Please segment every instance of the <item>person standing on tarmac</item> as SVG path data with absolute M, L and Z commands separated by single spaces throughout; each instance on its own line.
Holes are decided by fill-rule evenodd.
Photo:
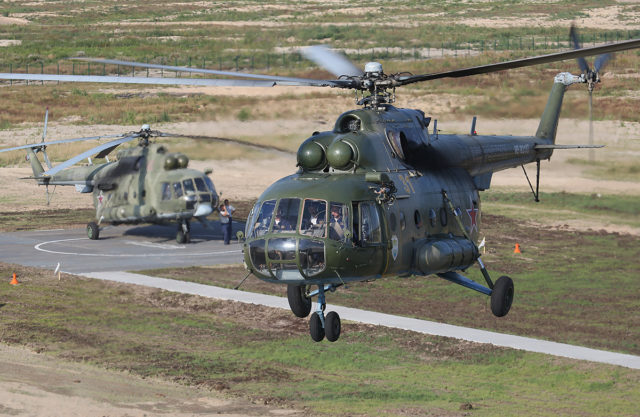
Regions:
M 225 217 L 228 219 L 228 222 L 222 222 L 222 210 L 221 213 L 221 222 L 223 227 L 223 231 L 224 239 L 225 244 L 229 244 L 230 242 L 232 231 L 232 224 L 233 218 L 232 220 L 233 213 L 237 210 L 230 204 L 228 199 L 224 199 L 224 207 L 226 215 Z
M 231 217 L 224 204 L 221 204 L 219 207 L 220 221 L 223 234 L 224 244 L 228 245 L 230 244 L 231 228 Z

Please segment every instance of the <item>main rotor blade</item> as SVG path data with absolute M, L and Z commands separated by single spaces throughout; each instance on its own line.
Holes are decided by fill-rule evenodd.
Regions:
M 343 75 L 348 76 L 363 76 L 363 71 L 350 62 L 346 57 L 333 51 L 326 46 L 322 45 L 316 45 L 304 48 L 301 51 L 304 56 L 326 70 L 333 74 L 334 76 L 339 77 Z
M 300 79 L 300 81 L 253 80 L 229 79 L 187 78 L 168 78 L 146 77 L 112 76 L 97 76 L 40 74 L 0 73 L 0 79 L 13 80 L 44 81 L 83 82 L 84 83 L 109 83 L 132 84 L 161 85 L 182 85 L 205 86 L 221 86 L 234 87 L 238 86 L 249 87 L 272 87 L 276 85 L 301 86 L 336 87 L 343 88 L 351 88 L 353 83 L 349 80 L 326 80 Z
M 139 137 L 138 133 L 131 135 L 108 142 L 97 146 L 89 150 L 77 155 L 47 171 L 42 174 L 43 177 L 51 177 L 63 170 L 70 167 L 78 162 L 91 156 L 105 149 L 116 146 L 123 143 L 130 141 Z
M 37 148 L 42 146 L 46 146 L 56 144 L 76 142 L 83 141 L 92 140 L 96 140 L 108 138 L 118 138 L 126 135 L 120 134 L 118 135 L 107 135 L 91 137 L 76 138 L 72 139 L 57 140 L 53 141 L 41 142 L 4 149 L 1 149 L 0 152 L 5 152 L 15 150 L 30 148 Z
M 250 78 L 263 80 L 299 83 L 315 83 L 323 80 L 307 79 L 303 78 L 287 77 L 268 75 L 247 73 L 231 71 L 224 71 L 187 67 L 163 65 L 119 60 L 95 58 L 76 57 L 68 59 L 75 60 L 107 64 L 146 68 L 167 70 L 181 72 L 198 73 L 228 76 L 243 78 Z
M 271 150 L 288 153 L 294 153 L 289 150 L 270 145 L 257 144 L 249 142 L 236 139 L 219 137 L 211 136 L 178 134 L 161 132 L 156 132 L 156 135 L 162 137 L 168 137 L 187 138 L 199 140 L 208 140 L 216 142 L 237 144 L 244 146 L 257 148 L 261 150 Z
M 581 49 L 581 46 L 578 39 L 577 32 L 577 31 L 574 25 L 571 25 L 570 30 L 570 37 L 573 43 L 575 51 Z M 577 60 L 582 73 L 586 73 L 585 74 L 589 72 L 589 67 L 584 57 L 578 57 Z
M 559 61 L 581 57 L 638 48 L 640 47 L 640 39 L 634 39 L 617 43 L 555 53 L 533 57 L 480 66 L 461 69 L 446 72 L 402 77 L 398 78 L 398 85 L 404 85 L 418 82 L 444 78 L 455 78 L 495 72 L 504 70 L 529 66 Z
M 139 84 L 166 85 L 186 85 L 209 86 L 236 86 L 259 87 L 273 87 L 277 82 L 271 81 L 246 80 L 211 79 L 201 78 L 169 78 L 110 76 L 98 76 L 35 74 L 4 73 L 0 73 L 0 79 L 15 80 L 53 81 L 74 82 L 101 83 Z

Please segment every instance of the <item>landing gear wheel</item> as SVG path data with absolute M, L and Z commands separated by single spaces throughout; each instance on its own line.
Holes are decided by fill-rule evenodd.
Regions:
M 179 228 L 176 235 L 176 240 L 178 244 L 181 244 L 188 243 L 188 238 L 189 233 L 188 232 L 186 233 L 182 231 L 182 228 Z
M 186 220 L 184 221 L 178 225 L 178 228 L 176 236 L 176 240 L 178 244 L 181 244 L 190 243 L 191 236 L 190 235 L 190 223 Z
M 325 322 L 325 327 L 326 337 L 328 341 L 333 342 L 337 341 L 340 335 L 341 327 L 341 322 L 338 313 L 334 312 L 330 312 L 326 315 Z
M 87 224 L 87 234 L 90 240 L 95 240 L 99 239 L 99 227 L 95 222 L 91 222 Z
M 317 312 L 314 312 L 311 316 L 309 324 L 310 328 L 310 333 L 311 337 L 315 342 L 319 342 L 323 340 L 325 336 L 325 331 L 322 326 L 322 322 Z
M 287 296 L 290 308 L 294 315 L 300 318 L 303 318 L 308 316 L 311 310 L 312 304 L 311 298 L 306 296 L 306 286 L 287 285 Z
M 503 317 L 508 313 L 512 304 L 514 296 L 514 285 L 512 279 L 507 276 L 502 276 L 495 283 L 491 296 L 491 309 L 493 314 L 498 317 Z

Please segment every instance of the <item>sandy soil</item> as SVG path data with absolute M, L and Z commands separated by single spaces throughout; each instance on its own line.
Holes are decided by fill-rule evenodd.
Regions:
M 243 400 L 225 398 L 222 394 L 193 387 L 187 387 L 161 380 L 145 379 L 121 372 L 109 371 L 86 364 L 63 361 L 47 355 L 38 354 L 23 348 L 0 344 L 0 415 L 59 416 L 118 416 L 137 417 L 166 415 L 181 417 L 203 415 L 218 415 L 230 417 L 251 416 L 298 416 L 304 414 L 299 410 L 277 409 Z

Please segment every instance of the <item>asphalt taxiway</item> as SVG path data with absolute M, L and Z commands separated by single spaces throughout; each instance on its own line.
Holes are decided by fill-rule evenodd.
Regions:
M 289 309 L 286 298 L 277 297 L 221 288 L 213 286 L 146 276 L 125 271 L 135 271 L 157 268 L 238 263 L 242 262 L 241 246 L 236 242 L 224 246 L 219 224 L 213 224 L 210 229 L 194 223 L 192 227 L 192 243 L 181 245 L 175 242 L 175 226 L 108 227 L 101 231 L 100 240 L 88 240 L 85 228 L 28 231 L 0 234 L 0 261 L 54 270 L 59 262 L 64 272 L 74 273 L 97 279 L 107 280 L 159 288 L 171 291 L 280 308 Z M 610 364 L 640 370 L 640 356 L 599 350 L 524 337 L 480 330 L 332 305 L 332 310 L 338 312 L 343 319 L 359 322 L 403 329 L 422 333 L 456 338 L 479 343 L 483 343 L 570 358 Z M 235 223 L 234 232 L 243 228 L 243 223 Z
M 133 271 L 158 268 L 238 263 L 242 262 L 241 246 L 234 239 L 230 245 L 224 245 L 220 225 L 213 221 L 208 229 L 196 222 L 192 222 L 191 244 L 177 244 L 175 238 L 176 226 L 143 225 L 139 226 L 108 226 L 102 229 L 98 240 L 90 240 L 87 236 L 85 228 L 24 231 L 0 234 L 0 261 L 54 270 L 59 263 L 62 271 L 73 273 L 109 271 Z M 233 236 L 244 227 L 244 223 L 234 222 Z

